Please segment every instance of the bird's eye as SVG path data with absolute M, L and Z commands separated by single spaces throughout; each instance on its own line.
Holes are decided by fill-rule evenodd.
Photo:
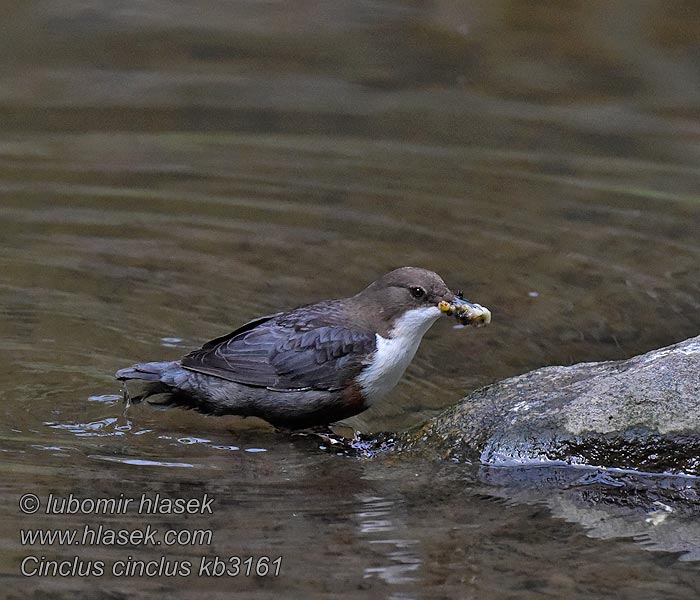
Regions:
M 415 298 L 420 298 L 424 297 L 426 292 L 425 291 L 422 287 L 411 287 L 410 290 L 411 295 Z

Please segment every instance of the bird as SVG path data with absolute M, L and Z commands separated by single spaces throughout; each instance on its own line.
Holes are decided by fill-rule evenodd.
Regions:
M 469 302 L 451 290 L 437 273 L 419 267 L 401 267 L 386 274 L 352 297 L 342 299 L 326 300 L 254 319 L 228 334 L 212 340 L 178 360 L 140 363 L 117 371 L 115 376 L 119 381 L 140 380 L 147 382 L 143 394 L 133 398 L 140 401 L 152 395 L 165 394 L 168 400 L 164 403 L 182 405 L 215 415 L 229 414 L 262 418 L 275 427 L 293 430 L 328 425 L 363 412 L 393 389 L 414 357 L 424 334 L 443 315 L 455 316 L 464 324 L 480 326 L 490 323 L 491 312 L 481 305 Z

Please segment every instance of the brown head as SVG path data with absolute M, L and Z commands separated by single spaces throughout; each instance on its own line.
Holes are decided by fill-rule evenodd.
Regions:
M 476 310 L 486 311 L 481 306 L 472 304 L 461 298 L 451 291 L 439 275 L 429 270 L 415 267 L 402 267 L 388 273 L 371 284 L 351 299 L 352 304 L 357 307 L 364 317 L 369 320 L 377 331 L 387 333 L 393 329 L 399 318 L 410 312 L 413 315 L 426 321 L 426 329 L 442 314 L 456 314 L 458 308 L 462 310 L 462 314 L 471 307 Z

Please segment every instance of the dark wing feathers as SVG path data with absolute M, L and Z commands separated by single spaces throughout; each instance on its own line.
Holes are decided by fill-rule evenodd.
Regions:
M 268 315 L 252 320 L 230 333 L 212 340 L 204 344 L 200 350 L 208 350 L 220 344 L 220 343 L 230 339 L 254 328 L 263 323 L 264 323 L 281 315 L 284 313 L 273 313 L 275 314 Z
M 227 335 L 207 343 L 202 348 L 187 355 L 181 360 L 183 367 L 243 384 L 279 390 L 303 389 L 334 390 L 343 388 L 361 369 L 363 359 L 375 349 L 375 336 L 373 332 L 361 330 L 351 330 L 340 325 L 337 318 L 322 319 L 323 311 L 310 321 L 308 309 L 297 315 L 297 311 L 258 319 Z M 330 323 L 323 324 L 324 319 Z

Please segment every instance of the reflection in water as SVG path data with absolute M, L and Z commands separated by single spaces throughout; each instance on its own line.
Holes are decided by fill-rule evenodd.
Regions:
M 98 395 L 93 395 L 88 397 L 88 401 L 98 402 L 111 403 L 118 402 L 122 400 L 122 395 L 116 394 L 102 394 Z
M 372 566 L 364 569 L 365 578 L 377 577 L 390 584 L 401 584 L 416 581 L 416 572 L 421 566 L 422 560 L 416 555 L 416 547 L 419 543 L 418 540 L 397 539 L 395 536 L 401 532 L 395 523 L 396 515 L 394 502 L 381 497 L 367 496 L 358 496 L 359 501 L 364 509 L 354 515 L 358 525 L 360 534 L 368 539 L 373 555 L 378 554 L 389 563 L 379 566 Z
M 212 441 L 204 438 L 190 437 L 177 438 L 177 442 L 185 445 L 201 443 L 209 443 Z
M 132 424 L 130 420 L 122 424 L 119 418 L 105 418 L 97 421 L 86 423 L 58 423 L 48 422 L 44 424 L 55 429 L 64 429 L 69 431 L 79 437 L 104 437 L 121 436 L 132 430 Z
M 647 549 L 676 553 L 681 561 L 700 561 L 700 478 L 689 476 L 670 476 L 621 470 L 585 469 L 566 467 L 531 467 L 527 468 L 507 468 L 481 467 L 479 479 L 494 486 L 488 493 L 517 502 L 546 505 L 554 516 L 582 525 L 589 536 L 602 539 L 621 538 L 633 539 Z
M 187 463 L 171 462 L 152 460 L 128 458 L 123 457 L 107 456 L 91 455 L 90 458 L 98 460 L 108 461 L 137 466 L 171 467 L 178 467 L 191 468 L 196 466 L 193 464 Z

